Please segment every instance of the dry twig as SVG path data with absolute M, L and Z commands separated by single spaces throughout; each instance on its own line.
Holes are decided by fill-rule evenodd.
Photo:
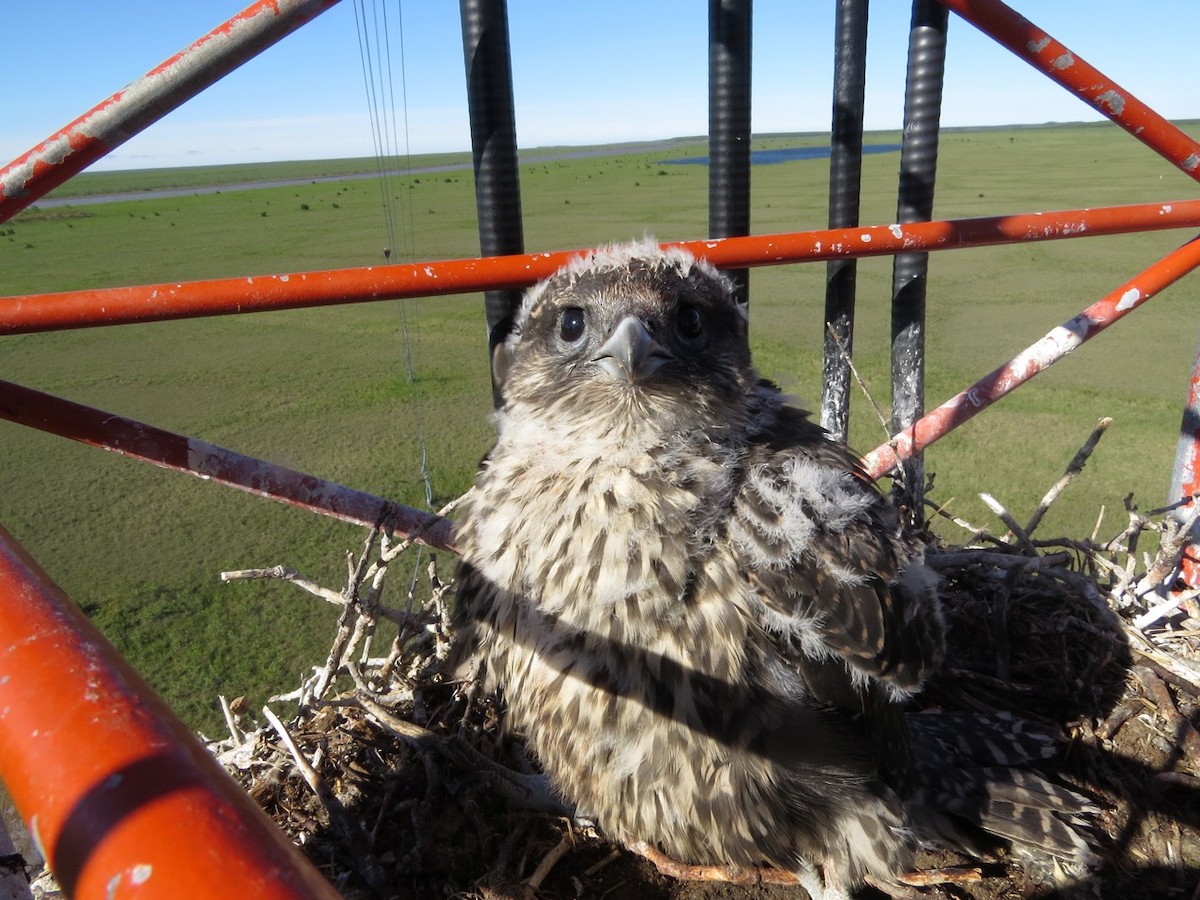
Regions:
M 983 492 L 979 494 L 981 499 L 998 518 L 1007 526 L 1023 549 L 1030 554 L 1036 554 L 1036 549 L 1032 544 L 1028 535 L 1008 511 L 1005 506 L 989 493 Z
M 1069 463 L 1062 477 L 1049 489 L 1040 502 L 1024 528 L 1024 532 L 1031 536 L 1050 507 L 1072 481 L 1082 470 L 1104 433 L 1113 421 L 1111 417 L 1102 417 L 1094 430 Z
M 287 566 L 279 565 L 273 567 L 225 571 L 219 574 L 220 581 L 227 582 L 255 579 L 273 579 L 289 581 L 313 595 L 339 606 L 346 606 L 346 600 L 342 593 L 324 587 Z
M 532 896 L 549 875 L 554 866 L 572 849 L 574 843 L 569 827 L 563 834 L 561 839 L 550 852 L 545 855 L 535 870 L 526 882 L 525 886 L 528 892 Z

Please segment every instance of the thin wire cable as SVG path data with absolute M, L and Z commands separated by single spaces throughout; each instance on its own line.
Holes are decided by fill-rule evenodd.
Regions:
M 379 130 L 381 137 L 381 153 L 379 158 L 380 182 L 384 212 L 387 223 L 390 253 L 386 254 L 388 260 L 393 253 L 403 257 L 405 251 L 399 246 L 396 225 L 397 218 L 394 204 L 398 199 L 398 192 L 392 181 L 394 161 L 399 151 L 395 138 L 395 124 L 394 81 L 391 72 L 392 53 L 388 37 L 386 0 L 376 0 L 373 10 L 374 37 L 377 50 L 376 57 L 379 61 L 376 71 L 379 81 L 379 96 L 381 115 Z
M 383 71 L 383 60 L 390 55 L 390 49 L 383 46 L 380 37 L 379 10 L 379 0 L 372 1 L 369 31 L 365 6 L 363 10 L 360 44 L 364 49 L 363 57 L 365 77 L 368 83 L 368 102 L 371 116 L 377 178 L 380 189 L 381 205 L 387 241 L 383 254 L 388 261 L 396 248 L 395 216 L 392 208 L 386 161 L 390 155 L 387 121 L 387 83 Z
M 405 184 L 411 188 L 412 182 L 412 169 L 411 162 L 409 122 L 407 108 L 407 84 L 405 43 L 401 0 L 397 1 L 401 80 L 400 79 L 403 118 L 404 154 L 404 164 Z M 411 197 L 406 205 L 411 254 L 410 261 L 415 260 L 415 221 Z
M 403 94 L 401 110 L 404 121 L 404 180 L 398 184 L 394 183 L 395 165 L 389 162 L 400 157 L 400 145 L 396 129 L 397 120 L 390 34 L 386 0 L 372 0 L 370 28 L 364 0 L 355 0 L 354 9 L 365 92 L 371 126 L 377 178 L 381 192 L 381 207 L 386 238 L 383 255 L 389 263 L 394 254 L 398 260 L 411 262 L 415 253 L 415 223 L 413 219 L 411 197 L 401 201 L 401 191 L 412 185 L 403 40 L 403 17 L 401 5 L 397 0 L 397 15 L 400 44 L 400 75 Z M 411 412 L 419 449 L 419 467 L 427 508 L 433 509 L 433 492 L 419 383 L 416 377 L 417 361 L 414 351 L 419 331 L 410 320 L 408 300 L 402 298 L 398 302 L 407 381 L 411 388 L 408 406 Z M 419 546 L 413 560 L 407 594 L 409 606 L 414 602 L 416 588 L 425 557 L 424 548 Z M 403 242 L 397 239 L 398 218 L 393 197 L 403 210 L 407 202 L 407 228 L 403 230 Z M 382 4 L 382 30 L 379 11 Z
M 398 174 L 394 164 L 399 160 L 402 145 L 406 159 L 409 151 L 406 128 L 404 145 L 400 143 L 397 132 L 397 120 L 395 98 L 395 78 L 393 74 L 391 44 L 388 22 L 387 8 L 386 3 L 383 7 L 383 35 L 387 52 L 384 58 L 387 65 L 388 104 L 390 113 L 390 122 L 391 152 L 388 159 L 394 162 L 388 167 L 388 186 L 396 188 L 395 199 L 402 208 L 404 204 L 399 197 L 399 184 L 391 179 Z M 397 14 L 399 37 L 401 91 L 406 92 L 405 80 L 402 11 L 397 0 Z M 402 245 L 393 248 L 394 252 L 399 252 L 403 259 L 410 260 L 413 250 L 409 241 L 412 237 L 411 233 L 401 233 Z M 401 107 L 401 111 L 407 127 L 407 111 L 406 94 L 404 92 Z M 393 213 L 392 220 L 394 229 L 398 216 Z M 407 204 L 411 211 L 411 203 Z
M 400 59 L 399 63 L 402 97 L 399 117 L 396 108 L 396 90 L 387 0 L 373 0 L 369 16 L 364 0 L 355 0 L 355 15 L 375 152 L 377 176 L 381 192 L 381 206 L 387 242 L 383 255 L 390 261 L 394 256 L 411 261 L 414 251 L 415 222 L 412 215 L 411 200 L 407 202 L 407 228 L 398 228 L 400 215 L 406 205 L 400 193 L 411 181 L 411 160 L 408 125 L 402 6 L 398 0 L 396 12 Z M 410 314 L 408 301 L 401 299 L 398 304 L 407 381 L 412 388 L 409 405 L 414 419 L 414 429 L 419 445 L 419 467 L 427 508 L 432 509 L 434 497 L 423 415 L 423 401 L 416 373 L 418 367 L 419 329 Z M 406 179 L 399 183 L 396 162 L 403 155 Z M 404 124 L 404 144 L 401 148 L 398 129 L 401 116 Z
M 392 53 L 386 3 L 383 3 L 382 36 L 386 52 L 380 55 L 380 74 L 382 78 L 383 63 L 387 65 L 385 121 L 381 130 L 390 141 L 388 159 L 398 159 L 400 146 L 397 131 L 397 118 L 395 104 L 395 80 L 392 69 Z M 388 219 L 393 252 L 399 251 L 404 260 L 410 260 L 411 247 L 407 240 L 402 248 L 396 238 L 396 213 L 392 205 L 393 185 L 390 177 L 392 168 L 385 165 L 385 174 L 380 178 L 385 194 L 385 214 Z M 415 383 L 415 369 L 413 349 L 413 332 L 410 328 L 407 302 L 402 300 L 400 307 L 405 353 L 406 371 L 410 385 Z M 402 25 L 401 28 L 401 79 L 405 78 L 403 66 Z M 407 123 L 407 107 L 405 102 L 402 109 Z M 401 20 L 402 13 L 397 2 L 397 17 Z M 408 155 L 407 140 L 404 146 L 406 159 Z M 399 189 L 396 185 L 397 200 Z M 423 471 L 427 468 L 422 462 Z
M 423 415 L 423 407 L 414 373 L 419 360 L 420 340 L 420 330 L 416 319 L 409 316 L 409 305 L 407 300 L 401 300 L 400 304 L 407 370 L 410 382 L 413 386 L 414 412 L 420 449 L 420 468 L 425 494 L 427 507 L 432 510 L 434 501 Z M 401 110 L 404 136 L 403 153 L 406 173 L 411 174 L 411 148 L 409 142 L 409 129 L 406 84 L 407 80 L 405 58 L 402 0 L 396 0 L 396 13 L 399 47 L 400 82 L 402 95 Z M 391 87 L 393 144 L 399 157 L 400 143 L 396 132 L 397 120 L 395 113 L 395 81 L 391 73 L 392 52 L 388 33 L 385 5 L 385 38 L 388 42 L 388 70 Z M 415 223 L 413 219 L 411 198 L 406 204 L 401 203 L 402 208 L 407 206 L 408 218 L 406 253 L 415 254 Z M 404 184 L 411 184 L 410 178 L 406 178 Z M 393 229 L 396 224 L 393 218 Z

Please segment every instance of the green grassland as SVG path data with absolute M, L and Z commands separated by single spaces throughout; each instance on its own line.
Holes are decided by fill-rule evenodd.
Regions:
M 418 463 L 422 441 L 428 448 L 435 506 L 465 490 L 492 436 L 481 297 L 470 295 L 0 338 L 0 377 L 313 473 L 412 505 L 425 505 Z M 285 584 L 219 584 L 220 570 L 287 563 L 335 587 L 345 578 L 344 554 L 361 546 L 362 530 L 7 423 L 0 423 L 1 520 L 192 725 L 217 730 L 216 694 L 248 694 L 252 705 L 293 686 L 327 649 L 335 610 Z M 926 456 L 938 500 L 972 521 L 995 526 L 976 494 L 988 490 L 1025 518 L 1101 415 L 1116 420 L 1088 467 L 1041 527 L 1042 534 L 1085 536 L 1106 507 L 1105 534 L 1123 524 L 1122 499 L 1131 492 L 1143 507 L 1159 506 L 1165 495 L 1197 333 L 1196 281 L 1185 280 L 934 447 Z M 29 210 L 0 227 L 0 295 L 376 264 L 387 241 L 380 182 L 372 179 Z M 1190 235 L 1162 233 L 936 253 L 929 262 L 927 405 L 939 403 L 1158 259 Z M 1192 197 L 1194 183 L 1112 125 L 944 132 L 935 215 L 948 218 Z M 610 156 L 528 162 L 521 167 L 526 246 L 531 250 L 565 249 L 651 234 L 663 240 L 702 237 L 706 231 L 707 169 L 663 164 L 664 158 L 703 152 L 703 144 L 682 142 L 665 154 L 622 149 Z M 759 369 L 810 404 L 819 399 L 825 267 L 819 264 L 760 268 L 751 275 L 752 343 Z M 464 257 L 478 254 L 470 169 L 392 179 L 401 236 L 393 261 Z M 828 162 L 815 160 L 754 168 L 753 221 L 757 233 L 825 227 Z M 60 196 L 374 171 L 373 159 L 84 175 L 59 191 Z M 890 259 L 860 262 L 856 362 L 879 404 L 888 405 Z M 862 220 L 867 225 L 894 219 L 898 154 L 865 158 Z M 883 432 L 863 398 L 855 396 L 851 443 L 865 451 L 879 443 Z M 756 140 L 760 147 L 824 143 L 815 135 Z M 405 322 L 417 378 L 405 375 Z M 460 156 L 407 161 L 413 166 L 463 161 Z M 874 134 L 873 142 L 895 142 L 896 134 Z
M 345 159 L 284 161 L 262 164 L 255 163 L 214 166 L 181 167 L 158 169 L 91 172 L 70 180 L 49 194 L 55 199 L 122 193 L 134 194 L 153 190 L 234 185 L 264 181 L 323 179 L 374 173 L 380 168 L 374 159 L 349 158 Z M 420 159 L 420 167 L 451 166 L 470 166 L 471 156 L 469 152 L 424 155 Z M 400 161 L 392 161 L 385 169 L 408 168 Z

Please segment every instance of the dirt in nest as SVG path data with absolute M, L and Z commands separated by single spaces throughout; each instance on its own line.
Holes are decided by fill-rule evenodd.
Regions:
M 662 875 L 643 858 L 607 843 L 595 827 L 528 807 L 538 802 L 497 775 L 500 768 L 521 769 L 520 749 L 499 737 L 497 710 L 491 701 L 437 679 L 417 680 L 395 696 L 347 695 L 290 723 L 292 737 L 325 780 L 323 802 L 303 780 L 274 730 L 262 729 L 254 741 L 224 755 L 226 765 L 347 898 L 512 897 L 679 900 L 805 897 L 799 886 L 679 881 Z M 1195 671 L 1196 632 L 1183 631 L 1170 654 L 1143 641 L 1072 566 L 1047 563 L 996 564 L 996 552 L 931 560 L 942 574 L 950 653 L 942 672 L 915 702 L 917 708 L 1014 713 L 1063 736 L 1062 753 L 1051 774 L 1091 795 L 1101 809 L 1096 825 L 1098 866 L 1076 883 L 1035 882 L 1021 867 L 997 859 L 980 865 L 979 879 L 911 889 L 911 896 L 1012 900 L 1031 897 L 1200 898 L 1200 741 L 1194 726 L 1200 719 L 1200 699 L 1186 673 Z M 962 866 L 973 861 L 948 854 L 924 855 L 921 868 Z M 1173 653 L 1191 657 L 1182 677 L 1171 665 Z

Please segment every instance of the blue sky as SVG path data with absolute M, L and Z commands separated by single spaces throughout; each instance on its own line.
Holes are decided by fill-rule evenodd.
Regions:
M 603 3 L 509 0 L 519 145 L 525 147 L 650 139 L 704 133 L 706 126 L 706 3 L 696 0 L 609 0 Z M 363 0 L 346 0 L 96 163 L 95 170 L 370 155 L 373 143 L 354 13 Z M 250 0 L 60 0 L 52 5 L 6 0 L 0 78 L 7 87 L 0 110 L 0 165 L 12 159 L 249 4 Z M 1193 66 L 1200 32 L 1191 3 L 1180 0 L 1143 0 L 1132 15 L 1127 0 L 1009 2 L 1111 78 L 1170 118 L 1200 118 L 1200 98 Z M 829 130 L 834 0 L 757 0 L 755 7 L 753 130 L 759 132 Z M 389 7 L 396 99 L 407 98 L 407 151 L 412 154 L 469 148 L 458 4 L 450 0 L 412 0 L 403 6 L 403 83 L 395 2 Z M 943 124 L 952 126 L 1092 120 L 1100 116 L 951 14 Z M 911 6 L 901 0 L 877 0 L 872 4 L 866 115 L 867 129 L 897 128 L 902 114 L 906 33 Z

